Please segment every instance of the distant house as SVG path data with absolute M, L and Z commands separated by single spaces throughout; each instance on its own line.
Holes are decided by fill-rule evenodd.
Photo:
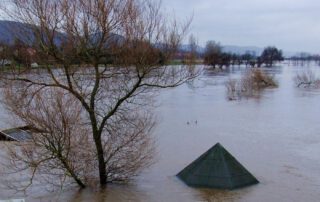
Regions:
M 27 126 L 25 126 L 23 127 L 13 128 L 0 131 L 0 141 L 15 141 L 22 142 L 30 140 L 32 138 L 31 131 L 31 127 Z

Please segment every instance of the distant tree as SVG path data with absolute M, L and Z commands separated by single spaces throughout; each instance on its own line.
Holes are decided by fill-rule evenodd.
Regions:
M 269 67 L 273 66 L 274 63 L 278 61 L 282 61 L 284 59 L 282 53 L 283 52 L 275 47 L 273 47 L 270 46 L 265 48 L 260 58 L 262 61 L 262 63 L 267 64 L 265 65 Z
M 240 65 L 242 61 L 241 58 L 241 56 L 237 54 L 233 53 L 232 55 L 231 53 L 231 65 Z
M 233 54 L 222 52 L 219 57 L 218 63 L 220 68 L 222 68 L 224 66 L 229 67 L 231 65 L 232 55 Z
M 222 52 L 222 48 L 220 44 L 214 41 L 208 41 L 205 48 L 204 59 L 204 63 L 207 65 L 213 66 L 215 69 L 215 66 L 219 64 L 220 59 Z
M 262 56 L 258 57 L 257 58 L 257 66 L 260 67 L 262 66 L 263 62 L 262 58 L 260 57 Z
M 184 62 L 187 63 L 191 64 L 195 64 L 198 57 L 198 53 L 197 48 L 198 48 L 198 44 L 197 40 L 194 35 L 190 35 L 189 40 L 189 48 Z
M 252 52 L 248 51 L 246 51 L 246 53 L 241 56 L 243 61 L 246 66 L 250 66 L 249 65 L 253 67 L 255 66 L 256 62 L 256 57 Z
M 304 52 L 302 52 L 298 54 L 289 58 L 293 64 L 294 65 L 304 66 L 305 65 L 309 66 L 311 61 L 315 61 L 316 62 L 318 61 L 318 57 L 316 55 L 312 55 L 308 53 Z
M 33 60 L 33 58 L 35 54 L 35 50 L 33 49 L 21 40 L 17 39 L 14 42 L 14 44 L 12 46 L 11 58 L 18 64 L 23 66 L 24 67 L 28 68 L 30 67 Z

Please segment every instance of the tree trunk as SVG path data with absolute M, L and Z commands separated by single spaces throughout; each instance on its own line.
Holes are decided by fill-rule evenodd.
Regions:
M 99 174 L 100 184 L 101 186 L 105 186 L 107 183 L 106 168 L 105 163 L 103 150 L 101 141 L 101 137 L 100 136 L 98 141 L 96 141 L 97 154 L 98 156 L 99 170 Z
M 100 184 L 101 186 L 105 186 L 107 183 L 106 168 L 105 163 L 104 154 L 101 137 L 102 133 L 98 130 L 97 123 L 94 112 L 92 110 L 90 113 L 89 111 L 91 123 L 92 129 L 92 133 L 95 143 L 97 154 L 98 163 L 99 169 L 99 178 Z
M 95 143 L 97 153 L 99 169 L 99 176 L 100 184 L 101 186 L 105 186 L 107 183 L 106 168 L 105 164 L 104 153 L 102 144 L 101 139 L 101 134 L 97 131 L 99 130 L 93 129 L 93 135 Z

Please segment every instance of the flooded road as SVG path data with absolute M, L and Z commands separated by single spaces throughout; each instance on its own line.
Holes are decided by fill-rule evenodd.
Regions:
M 268 89 L 261 94 L 260 98 L 246 99 L 231 102 L 226 99 L 225 81 L 231 77 L 238 77 L 244 68 L 234 68 L 227 72 L 217 74 L 206 72 L 193 84 L 187 84 L 174 89 L 164 91 L 157 97 L 160 106 L 156 109 L 159 123 L 155 131 L 158 155 L 156 157 L 157 162 L 129 185 L 111 185 L 105 190 L 92 190 L 88 189 L 81 191 L 74 189 L 66 190 L 60 193 L 48 193 L 43 190 L 25 196 L 21 195 L 12 195 L 8 191 L 0 190 L 0 199 L 27 197 L 27 201 L 140 201 L 163 202 L 177 201 L 181 202 L 196 201 L 250 201 L 254 202 L 285 201 L 319 201 L 320 195 L 320 90 L 297 89 L 294 84 L 293 78 L 302 68 L 284 65 L 267 71 L 274 73 L 280 88 Z M 261 184 L 234 191 L 228 191 L 197 189 L 188 187 L 175 177 L 178 172 L 219 141 L 231 153 L 259 180 Z M 5 119 L 0 125 L 4 127 L 6 123 Z M 312 67 L 319 72 L 320 67 Z

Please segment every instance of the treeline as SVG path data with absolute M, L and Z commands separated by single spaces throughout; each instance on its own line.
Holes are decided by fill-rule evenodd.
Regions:
M 314 55 L 307 53 L 306 53 L 303 52 L 296 55 L 289 58 L 288 58 L 292 65 L 301 66 L 308 66 L 310 63 L 314 62 L 320 66 L 320 55 Z
M 77 49 L 69 49 L 72 44 L 62 41 L 54 45 L 55 49 L 63 53 L 63 57 L 67 57 L 70 64 L 75 65 L 90 64 L 90 57 L 99 57 L 98 63 L 101 65 L 119 65 L 131 63 L 132 64 L 136 62 L 153 65 L 165 65 L 174 57 L 173 54 L 177 48 L 171 45 L 165 44 L 153 44 L 147 41 L 141 40 L 125 40 L 120 36 L 115 40 L 113 34 L 104 46 L 98 56 L 92 56 L 90 52 L 94 51 L 94 43 L 90 44 L 90 46 L 84 45 Z M 40 52 L 38 45 L 23 42 L 22 40 L 16 39 L 13 44 L 0 43 L 0 67 L 11 66 L 28 68 L 51 65 L 55 64 L 55 65 L 59 64 L 63 65 L 59 60 L 60 55 L 53 57 L 44 56 L 41 49 Z M 141 58 L 137 57 L 137 55 L 142 52 L 148 52 L 147 57 Z M 134 54 L 127 55 L 128 50 L 135 49 Z M 144 60 L 142 61 L 135 61 L 137 60 Z M 126 54 L 126 57 L 122 56 Z
M 38 54 L 37 56 L 35 49 L 32 48 L 32 47 L 25 44 L 19 40 L 15 40 L 15 42 L 14 43 L 10 45 L 5 43 L 0 44 L 0 66 L 10 66 L 14 64 L 23 65 L 29 67 L 34 63 L 37 61 Z
M 176 52 L 168 50 L 177 48 L 175 47 L 169 47 L 164 44 L 151 44 L 147 42 L 139 41 L 130 42 L 130 46 L 145 47 L 137 49 L 138 52 L 148 50 L 150 53 L 144 62 L 164 65 L 169 63 L 171 59 L 177 59 L 181 60 L 185 63 L 199 63 L 201 62 L 214 68 L 220 68 L 238 65 L 244 65 L 248 67 L 259 67 L 263 66 L 272 67 L 277 62 L 284 60 L 282 51 L 272 46 L 266 47 L 263 51 L 261 55 L 257 55 L 255 51 L 248 51 L 243 54 L 232 53 L 224 51 L 222 46 L 218 43 L 214 41 L 208 41 L 203 52 L 199 52 L 194 38 L 190 38 L 189 51 L 177 51 L 173 58 L 168 55 L 168 52 Z M 44 60 L 42 55 L 31 45 L 26 44 L 19 40 L 16 40 L 12 45 L 0 44 L 0 66 L 12 66 L 13 64 L 25 67 L 38 67 L 38 65 L 49 65 L 57 62 L 52 58 Z M 116 40 L 112 40 L 113 44 L 109 42 L 108 47 L 105 48 L 102 57 L 100 57 L 99 64 L 107 65 L 112 64 L 116 65 L 122 63 L 125 58 L 121 57 L 121 51 L 125 52 L 125 48 L 116 48 L 121 42 L 121 37 Z M 75 50 L 68 56 L 71 63 L 76 65 L 81 63 L 87 54 L 78 50 Z M 306 63 L 313 60 L 320 61 L 320 56 L 300 55 L 296 57 L 288 58 L 295 63 Z M 68 44 L 61 43 L 57 48 L 71 52 L 67 49 Z M 112 50 L 118 50 L 116 52 Z
M 260 67 L 264 65 L 268 67 L 272 67 L 276 62 L 284 61 L 284 58 L 281 50 L 277 49 L 276 47 L 270 46 L 265 48 L 260 56 L 257 56 L 255 52 L 248 51 L 244 54 L 237 54 L 225 52 L 220 44 L 214 41 L 208 41 L 203 54 L 203 58 L 204 64 L 211 66 L 214 68 L 218 67 L 219 68 L 228 67 L 234 65 L 241 65 L 243 64 L 247 66 L 254 67 Z

